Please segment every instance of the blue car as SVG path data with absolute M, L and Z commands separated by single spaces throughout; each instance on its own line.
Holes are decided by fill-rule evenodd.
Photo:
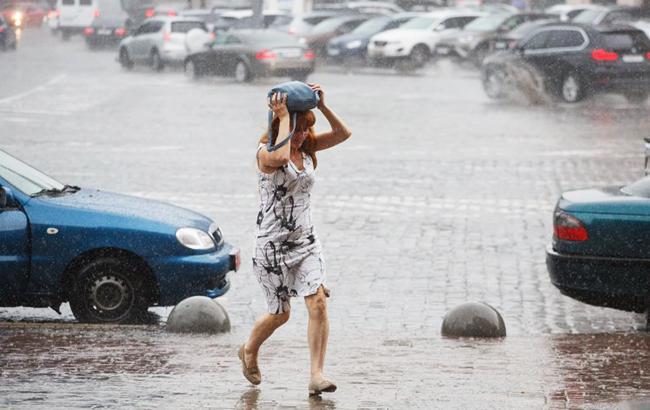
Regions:
M 554 215 L 554 232 L 552 244 L 547 247 L 546 262 L 552 283 L 565 295 L 588 304 L 644 313 L 650 306 L 650 177 L 646 177 L 625 187 L 618 186 L 572 191 L 563 193 L 557 205 Z
M 150 305 L 173 305 L 185 298 L 195 295 L 221 296 L 229 290 L 228 272 L 238 270 L 240 262 L 239 250 L 224 241 L 221 231 L 213 221 L 203 215 L 165 203 L 63 184 L 0 150 L 0 306 L 51 307 L 58 312 L 61 303 L 68 301 L 75 316 L 81 322 L 106 323 L 132 322 L 144 317 Z

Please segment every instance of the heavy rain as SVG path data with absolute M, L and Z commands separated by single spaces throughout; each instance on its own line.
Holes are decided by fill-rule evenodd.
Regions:
M 117 408 L 322 409 L 647 408 L 650 404 L 650 338 L 647 331 L 650 198 L 645 139 L 650 137 L 650 5 L 543 1 L 308 1 L 0 0 L 0 408 Z M 317 172 L 310 156 L 297 151 L 302 167 L 291 156 L 271 174 L 259 169 L 284 148 L 259 141 L 268 130 L 269 90 L 289 80 L 318 84 L 315 134 L 341 143 L 317 153 Z M 256 246 L 265 218 L 275 215 L 286 230 L 306 229 L 293 210 L 311 201 L 305 224 L 313 224 L 308 251 L 321 269 L 305 273 L 306 294 L 296 283 L 267 291 L 262 266 L 275 279 L 290 277 L 293 241 L 261 256 Z M 336 392 L 314 388 L 308 329 L 316 311 L 302 300 L 326 276 L 329 335 L 324 372 L 337 386 Z M 275 318 L 291 295 L 291 317 L 258 351 L 262 383 L 254 386 L 241 374 L 254 366 L 237 354 L 262 314 Z M 502 316 L 507 336 L 481 337 L 482 316 L 472 311 L 463 338 L 440 334 L 445 318 L 468 302 L 482 302 Z M 298 186 L 289 210 L 277 185 L 262 208 L 268 175 L 293 169 L 298 178 L 315 178 Z M 173 332 L 169 322 L 175 314 L 204 321 L 199 332 Z M 191 301 L 209 301 L 209 317 L 193 318 Z M 210 317 L 220 321 L 217 333 L 210 333 Z M 283 118 L 276 133 L 289 135 Z

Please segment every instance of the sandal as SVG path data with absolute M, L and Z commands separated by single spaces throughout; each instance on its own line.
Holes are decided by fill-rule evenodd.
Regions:
M 329 393 L 337 391 L 337 386 L 332 382 L 326 379 L 325 379 L 317 383 L 311 382 L 308 387 L 310 396 L 314 396 L 319 395 L 324 392 Z
M 261 382 L 261 374 L 259 369 L 257 366 L 249 367 L 246 366 L 245 357 L 245 343 L 240 348 L 238 352 L 238 356 L 242 364 L 242 371 L 244 376 L 248 381 L 254 385 L 259 385 Z

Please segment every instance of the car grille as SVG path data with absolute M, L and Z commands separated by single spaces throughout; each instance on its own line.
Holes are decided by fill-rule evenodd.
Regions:
M 375 46 L 379 47 L 383 47 L 386 46 L 387 42 L 388 41 L 374 41 Z

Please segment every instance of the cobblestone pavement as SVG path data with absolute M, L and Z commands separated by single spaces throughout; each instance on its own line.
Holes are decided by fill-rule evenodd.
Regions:
M 308 368 L 305 308 L 295 299 L 292 321 L 274 335 L 262 354 L 261 365 L 265 380 L 259 389 L 250 389 L 241 376 L 235 351 L 264 307 L 263 295 L 252 274 L 250 261 L 257 204 L 254 156 L 256 141 L 265 126 L 264 94 L 278 79 L 261 79 L 250 85 L 238 85 L 228 79 L 188 80 L 177 69 L 158 74 L 143 68 L 123 73 L 109 51 L 89 52 L 78 38 L 65 44 L 43 32 L 27 31 L 18 53 L 0 54 L 0 146 L 67 183 L 160 199 L 201 211 L 217 220 L 229 241 L 241 247 L 244 264 L 223 302 L 235 327 L 224 337 L 166 335 L 160 325 L 99 328 L 75 324 L 67 306 L 62 317 L 43 309 L 0 308 L 0 407 L 78 407 L 355 408 L 442 408 L 605 407 L 650 395 L 648 336 L 636 331 L 645 323 L 642 316 L 587 306 L 564 297 L 548 282 L 543 249 L 550 239 L 552 210 L 559 194 L 565 189 L 630 182 L 642 174 L 643 138 L 649 131 L 648 107 L 636 107 L 615 96 L 602 96 L 580 105 L 537 106 L 491 102 L 484 95 L 476 72 L 444 63 L 407 76 L 380 69 L 348 74 L 338 67 L 325 67 L 310 78 L 326 87 L 328 103 L 349 123 L 354 135 L 346 144 L 319 155 L 318 179 L 313 197 L 315 223 L 323 243 L 333 295 L 330 301 L 331 335 L 327 369 L 342 388 L 322 401 L 308 401 L 306 391 Z M 503 341 L 449 340 L 439 336 L 442 315 L 452 307 L 469 300 L 487 301 L 503 313 L 509 334 Z M 154 308 L 163 323 L 170 308 Z M 321 116 L 316 128 L 326 128 Z

